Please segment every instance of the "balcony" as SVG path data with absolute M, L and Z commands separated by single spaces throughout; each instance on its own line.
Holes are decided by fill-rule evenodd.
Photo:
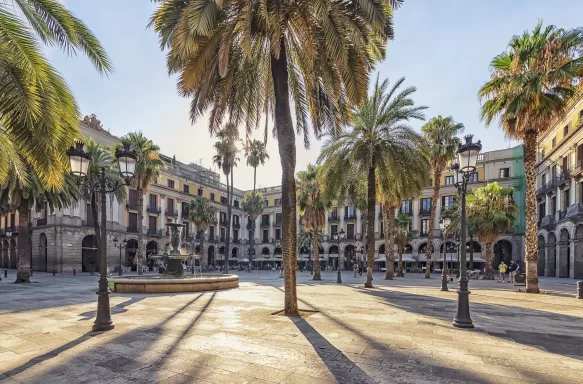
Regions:
M 126 204 L 126 208 L 129 209 L 133 210 L 137 210 L 137 201 L 128 201 Z
M 566 181 L 570 180 L 571 176 L 570 170 L 566 170 L 562 172 L 555 177 L 554 183 L 556 187 L 559 187 L 565 184 Z
M 282 220 L 276 221 L 278 220 L 276 220 L 273 225 L 275 227 L 281 227 L 282 225 Z
M 570 171 L 571 176 L 573 177 L 577 176 L 581 174 L 583 170 L 583 160 L 578 160 L 573 166 Z
M 419 237 L 428 237 L 428 233 L 424 232 L 419 232 Z
M 345 239 L 348 240 L 356 240 L 356 236 L 353 232 L 352 234 L 347 233 Z
M 404 214 L 410 216 L 412 216 L 411 210 L 399 210 L 399 214 Z
M 219 242 L 225 242 L 226 241 L 226 237 L 220 237 L 219 240 Z
M 160 214 L 161 212 L 161 208 L 156 206 L 148 206 L 147 208 L 147 212 L 156 214 Z
M 356 220 L 356 213 L 350 213 L 352 214 L 345 215 L 345 221 L 352 221 Z
M 241 243 L 241 239 L 240 239 L 236 238 L 238 239 L 233 239 L 233 243 L 235 244 L 239 244 Z
M 261 227 L 268 227 L 270 226 L 270 222 L 268 221 L 262 221 L 261 223 Z
M 583 203 L 576 203 L 569 206 L 566 211 L 565 219 L 567 219 L 576 223 L 582 221 L 583 221 Z
M 155 236 L 162 236 L 163 232 L 161 229 L 156 229 L 148 228 L 147 233 L 148 235 Z
M 431 207 L 427 208 L 423 208 L 423 207 L 419 209 L 419 214 L 422 216 L 429 216 L 431 212 Z
M 171 217 L 177 217 L 178 215 L 178 211 L 173 209 L 167 209 L 165 212 L 166 216 Z
M 226 227 L 228 223 L 226 218 L 221 218 L 219 222 L 220 226 L 224 226 Z
M 127 228 L 127 232 L 130 233 L 138 233 L 138 228 L 135 226 L 128 226 Z
M 210 236 L 209 235 L 209 239 L 208 242 L 213 243 L 217 243 L 219 239 L 218 237 Z
M 234 222 L 232 225 L 233 229 L 240 229 L 240 223 L 238 222 Z
M 420 232 L 417 230 L 411 230 L 410 232 L 409 230 L 408 237 L 410 239 L 420 237 Z
M 339 219 L 338 215 L 329 215 L 328 220 L 330 222 L 335 222 L 339 221 Z
M 540 224 L 541 228 L 548 230 L 550 230 L 554 229 L 555 225 L 555 220 L 554 216 L 550 215 L 548 215 L 543 217 Z
M 41 218 L 43 219 L 37 219 L 37 226 L 46 226 L 47 224 L 47 219 L 45 218 Z

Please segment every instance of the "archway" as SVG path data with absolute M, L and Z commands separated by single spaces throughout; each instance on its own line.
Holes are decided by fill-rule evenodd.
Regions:
M 503 260 L 505 264 L 510 265 L 512 258 L 512 244 L 508 240 L 502 239 L 495 244 L 494 249 L 494 264 L 493 266 L 495 270 L 499 264 L 500 264 Z
M 262 255 L 265 256 L 269 257 L 270 253 L 269 248 L 267 247 L 263 247 L 262 250 Z
M 559 250 L 558 277 L 563 278 L 569 277 L 570 265 L 570 239 L 569 232 L 567 228 L 563 228 L 560 233 L 560 240 L 559 244 L 560 252 Z
M 540 276 L 544 276 L 545 268 L 545 260 L 546 252 L 545 241 L 544 236 L 540 235 L 539 235 L 537 240 L 538 252 L 537 273 Z
M 554 232 L 550 232 L 548 239 L 548 245 L 547 260 L 546 264 L 547 266 L 547 270 L 545 274 L 546 276 L 555 277 L 556 275 L 556 237 Z
M 234 247 L 231 252 L 231 255 L 233 259 L 237 259 L 238 257 L 238 248 Z
M 87 235 L 82 241 L 82 272 L 91 272 L 91 273 L 99 271 L 99 261 L 98 254 L 95 242 L 95 238 L 94 235 Z
M 41 271 L 48 272 L 48 261 L 47 242 L 47 238 L 45 234 L 43 233 L 42 232 L 39 238 L 39 257 L 42 267 Z
M 215 256 L 214 251 L 215 253 L 215 247 L 211 245 L 208 249 L 207 251 L 208 255 L 208 265 L 215 265 Z
M 11 239 L 10 242 L 10 268 L 12 269 L 16 269 L 17 267 L 17 245 L 15 239 Z
M 380 245 L 378 252 L 379 256 L 382 255 L 383 255 L 384 258 L 385 252 L 385 247 L 384 243 Z
M 574 268 L 574 279 L 583 279 L 583 225 L 578 225 L 576 229 L 575 236 L 575 247 Z
M 335 245 L 334 245 L 329 248 L 329 252 L 327 253 L 332 254 L 338 254 L 338 247 Z
M 274 250 L 274 255 L 277 256 L 281 256 L 282 254 L 282 248 L 280 247 L 276 247 Z
M 149 270 L 152 271 L 154 270 L 155 260 L 150 258 L 151 255 L 155 255 L 158 254 L 158 246 L 157 242 L 152 240 L 147 243 L 146 248 L 146 266 L 147 264 Z
M 137 271 L 136 254 L 138 246 L 138 243 L 136 239 L 131 239 L 127 242 L 125 255 L 126 255 L 125 261 L 125 265 L 126 267 L 130 267 L 132 271 Z
M 355 247 L 351 244 L 349 244 L 345 247 L 344 252 L 344 267 L 346 270 L 350 270 L 353 268 L 353 264 L 357 262 L 356 257 L 356 251 Z

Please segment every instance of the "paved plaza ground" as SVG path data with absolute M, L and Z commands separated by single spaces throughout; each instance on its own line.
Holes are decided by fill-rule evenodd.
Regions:
M 283 281 L 276 272 L 241 272 L 240 289 L 194 294 L 113 294 L 111 300 L 115 330 L 103 333 L 90 333 L 96 310 L 96 276 L 55 276 L 35 272 L 35 284 L 14 285 L 14 271 L 9 271 L 9 278 L 0 282 L 0 383 L 237 383 L 295 383 L 299 384 L 334 383 L 583 383 L 583 300 L 576 300 L 575 280 L 542 278 L 541 287 L 547 294 L 527 295 L 508 284 L 489 281 L 471 281 L 471 307 L 475 330 L 462 330 L 451 327 L 456 305 L 455 284 L 450 284 L 451 292 L 440 292 L 438 275 L 427 281 L 419 273 L 391 281 L 382 280 L 383 274 L 375 274 L 375 289 L 362 289 L 364 277 L 353 278 L 351 272 L 343 272 L 344 284 L 337 285 L 334 272 L 324 273 L 322 282 L 312 282 L 308 273 L 298 273 L 299 308 L 320 311 L 302 320 L 270 315 L 283 307 Z

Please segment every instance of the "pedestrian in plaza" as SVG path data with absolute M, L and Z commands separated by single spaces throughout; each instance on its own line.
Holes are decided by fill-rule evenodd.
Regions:
M 519 266 L 517 262 L 512 261 L 510 266 L 509 269 L 509 278 L 508 282 L 510 283 L 514 283 L 515 279 L 515 277 L 520 267 Z
M 354 277 L 357 277 L 357 273 L 359 268 L 358 269 L 358 264 L 356 263 L 353 265 Z
M 499 278 L 498 282 L 504 282 L 505 280 L 505 274 L 507 270 L 508 266 L 503 261 L 499 264 L 498 268 L 499 274 Z
M 363 270 L 363 262 L 361 261 L 359 265 L 359 275 L 362 276 Z

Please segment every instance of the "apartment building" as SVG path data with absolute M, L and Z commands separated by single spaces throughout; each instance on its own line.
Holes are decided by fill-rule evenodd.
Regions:
M 583 279 L 583 199 L 583 98 L 579 98 L 570 105 L 562 116 L 557 119 L 550 130 L 539 138 L 537 163 L 536 167 L 537 181 L 536 197 L 537 201 L 538 235 L 538 269 L 539 275 Z
M 152 264 L 148 256 L 165 252 L 170 246 L 166 223 L 175 221 L 184 224 L 183 240 L 196 233 L 196 226 L 189 220 L 188 203 L 196 196 L 203 196 L 211 201 L 217 209 L 216 219 L 205 232 L 205 246 L 198 264 L 222 265 L 225 260 L 225 242 L 228 235 L 231 240 L 230 263 L 235 264 L 240 260 L 249 258 L 250 239 L 254 239 L 254 264 L 282 265 L 282 253 L 280 245 L 282 234 L 281 187 L 259 188 L 265 198 L 265 211 L 256 219 L 254 233 L 247 216 L 240 207 L 245 191 L 234 188 L 232 228 L 227 234 L 227 210 L 226 185 L 221 183 L 219 174 L 196 164 L 185 164 L 167 156 L 161 156 L 168 166 L 144 195 L 144 223 L 137 223 L 137 192 L 128 188 L 126 201 L 122 203 L 108 199 L 107 210 L 108 239 L 107 244 L 108 265 L 113 269 L 133 266 L 137 244 L 137 231 L 144 232 L 147 263 Z M 82 201 L 74 207 L 54 212 L 31 210 L 32 224 L 32 265 L 34 270 L 63 272 L 90 271 L 97 266 L 97 254 L 94 244 L 93 220 L 88 202 Z M 524 171 L 522 165 L 522 147 L 481 153 L 476 172 L 471 179 L 471 187 L 484 185 L 495 180 L 515 189 L 514 199 L 521 209 L 514 231 L 503 235 L 496 246 L 496 263 L 503 259 L 507 261 L 520 259 L 523 253 L 524 213 Z M 367 215 L 350 205 L 332 207 L 326 214 L 326 223 L 319 256 L 323 266 L 351 268 L 352 263 L 365 259 L 364 237 Z M 424 266 L 431 205 L 436 203 L 438 214 L 435 221 L 434 260 L 441 259 L 440 252 L 444 246 L 439 229 L 439 213 L 451 207 L 457 193 L 452 172 L 445 172 L 441 180 L 442 188 L 438 202 L 432 202 L 432 190 L 427 189 L 417 198 L 404 200 L 397 211 L 411 216 L 411 237 L 403 258 L 408 266 Z M 17 228 L 17 213 L 0 218 L 0 230 L 3 235 L 8 227 L 15 234 L 10 238 L 4 235 L 0 242 L 3 268 L 11 268 L 16 266 Z M 376 267 L 385 266 L 385 253 L 381 207 L 376 205 L 374 220 Z M 82 134 L 106 145 L 115 145 L 119 139 L 100 128 L 81 123 Z M 445 245 L 448 258 L 455 265 L 457 258 L 457 241 L 451 237 Z M 474 241 L 475 268 L 483 263 L 481 243 Z M 310 256 L 308 249 L 300 249 L 299 262 L 308 263 Z M 127 247 L 123 249 L 116 248 L 114 238 L 118 238 L 118 245 L 127 239 Z M 345 234 L 343 239 L 335 239 L 333 235 L 341 232 Z M 296 226 L 301 230 L 300 216 L 296 217 Z

